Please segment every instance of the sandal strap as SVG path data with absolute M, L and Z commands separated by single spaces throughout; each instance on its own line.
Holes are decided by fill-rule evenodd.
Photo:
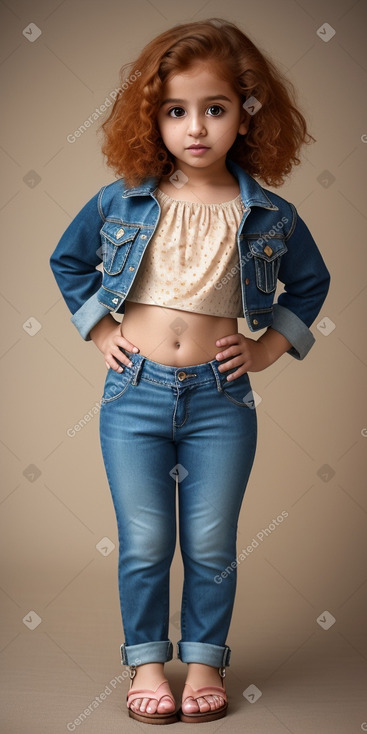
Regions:
M 182 702 L 184 702 L 189 698 L 194 698 L 194 700 L 200 697 L 212 695 L 217 695 L 222 697 L 227 702 L 226 690 L 222 687 L 216 686 L 210 686 L 202 687 L 194 690 L 190 684 L 186 683 L 184 689 L 182 697 Z
M 147 698 L 156 700 L 160 701 L 163 697 L 169 697 L 174 704 L 175 702 L 167 680 L 164 680 L 155 690 L 145 689 L 130 689 L 127 695 L 127 699 L 129 704 L 138 698 Z

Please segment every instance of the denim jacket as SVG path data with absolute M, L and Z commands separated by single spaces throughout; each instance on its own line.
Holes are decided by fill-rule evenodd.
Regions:
M 236 237 L 239 258 L 238 269 L 233 268 L 214 287 L 225 288 L 226 282 L 240 270 L 240 276 L 243 316 L 252 332 L 271 326 L 286 337 L 293 347 L 288 352 L 297 359 L 304 359 L 315 340 L 309 328 L 320 311 L 329 289 L 330 277 L 322 257 L 312 236 L 293 205 L 274 193 L 262 187 L 239 166 L 227 158 L 227 167 L 239 182 L 241 196 L 245 209 Z M 126 188 L 123 178 L 103 187 L 79 212 L 65 231 L 50 258 L 50 265 L 64 299 L 72 314 L 71 319 L 84 340 L 90 340 L 90 330 L 109 312 L 124 313 L 125 303 L 146 249 L 159 221 L 160 206 L 153 193 L 158 184 L 158 178 L 149 177 L 138 186 Z M 278 279 L 285 286 L 274 304 Z M 97 267 L 103 261 L 103 272 Z

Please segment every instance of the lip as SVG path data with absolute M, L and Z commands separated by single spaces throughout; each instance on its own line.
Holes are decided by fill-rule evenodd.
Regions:
M 192 155 L 196 156 L 196 157 L 206 154 L 204 153 L 211 149 L 210 148 L 206 146 L 198 145 L 193 145 L 185 149 L 190 151 Z

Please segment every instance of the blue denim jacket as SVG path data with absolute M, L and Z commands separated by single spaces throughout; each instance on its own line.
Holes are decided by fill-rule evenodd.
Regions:
M 241 196 L 245 209 L 236 237 L 238 250 L 243 316 L 252 332 L 271 326 L 285 336 L 293 346 L 288 352 L 298 359 L 304 359 L 315 340 L 309 328 L 318 314 L 329 290 L 330 276 L 322 257 L 310 232 L 293 205 L 274 193 L 262 187 L 239 166 L 227 158 L 227 166 L 239 183 Z M 153 193 L 158 184 L 158 178 L 147 178 L 140 186 L 126 188 L 123 178 L 103 187 L 80 211 L 65 231 L 50 258 L 50 265 L 65 301 L 72 314 L 71 320 L 85 340 L 90 340 L 90 329 L 110 312 L 124 313 L 125 302 L 150 240 L 156 229 L 160 215 L 160 206 Z M 227 281 L 237 273 L 233 268 L 214 287 L 224 288 Z M 274 304 L 278 279 L 285 286 Z M 97 267 L 103 260 L 103 273 Z

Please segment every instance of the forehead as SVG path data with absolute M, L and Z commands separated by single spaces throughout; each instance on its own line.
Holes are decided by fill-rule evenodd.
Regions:
M 219 92 L 234 93 L 233 89 L 227 80 L 223 78 L 223 73 L 220 73 L 218 65 L 211 61 L 197 61 L 187 69 L 172 74 L 166 81 L 164 85 L 164 92 L 177 93 L 181 90 L 188 89 L 192 92 L 196 90 L 208 94 L 218 94 Z

